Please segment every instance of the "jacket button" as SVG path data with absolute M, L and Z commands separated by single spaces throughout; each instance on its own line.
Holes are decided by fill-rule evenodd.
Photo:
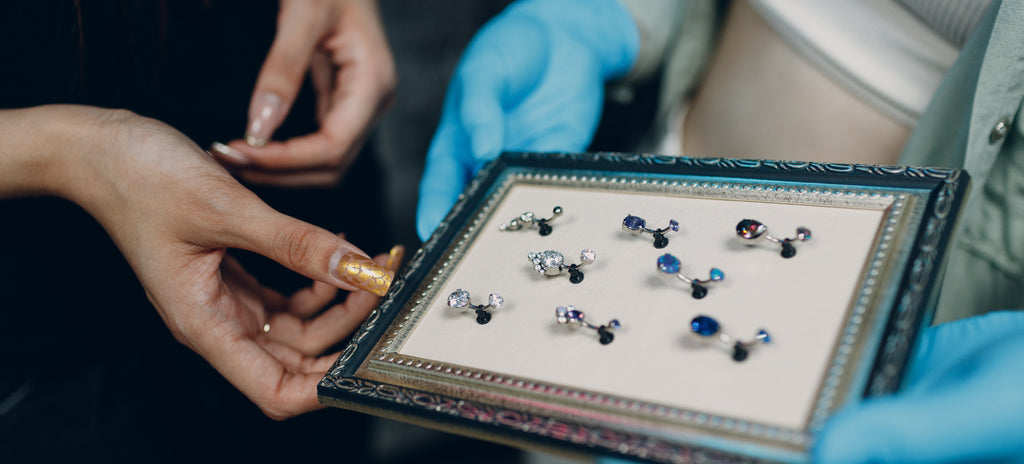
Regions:
M 1008 132 L 1009 121 L 1004 118 L 999 121 L 994 127 L 991 132 L 989 138 L 990 143 L 995 143 L 1003 139 L 1007 136 Z

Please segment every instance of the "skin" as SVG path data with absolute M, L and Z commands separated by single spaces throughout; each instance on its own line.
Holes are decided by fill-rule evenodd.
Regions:
M 281 186 L 330 186 L 339 181 L 363 145 L 366 133 L 392 103 L 397 79 L 394 62 L 383 31 L 375 0 L 285 0 L 280 2 L 277 34 L 257 79 L 250 107 L 249 126 L 245 138 L 232 141 L 225 145 L 216 144 L 210 151 L 235 174 L 249 182 Z M 285 118 L 308 72 L 316 93 L 319 127 L 318 132 L 281 141 L 274 141 L 263 134 L 272 134 Z M 275 104 L 267 105 L 268 94 Z M 260 130 L 253 132 L 254 120 Z
M 124 254 L 158 313 L 177 340 L 197 352 L 271 418 L 282 419 L 322 407 L 316 398 L 316 385 L 338 354 L 322 352 L 351 333 L 377 303 L 377 296 L 338 278 L 330 268 L 331 255 L 352 253 L 383 270 L 389 256 L 378 256 L 375 264 L 362 251 L 331 232 L 278 213 L 237 182 L 226 170 L 184 135 L 165 124 L 124 111 L 80 106 L 60 105 L 0 111 L 0 198 L 53 194 L 77 203 L 98 220 Z M 257 252 L 317 282 L 289 297 L 263 286 L 226 252 L 230 247 Z M 77 263 L 53 263 L 67 268 L 68 275 L 89 271 Z M 342 303 L 329 305 L 339 288 L 353 291 Z M 399 260 L 392 259 L 391 273 Z

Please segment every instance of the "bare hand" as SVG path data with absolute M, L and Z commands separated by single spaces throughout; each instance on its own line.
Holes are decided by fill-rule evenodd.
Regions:
M 322 353 L 348 335 L 365 317 L 388 288 L 395 271 L 385 268 L 386 254 L 372 261 L 365 253 L 333 233 L 276 212 L 245 188 L 187 137 L 164 124 L 126 112 L 95 110 L 99 114 L 90 130 L 92 154 L 70 162 L 63 194 L 84 207 L 103 225 L 127 259 L 146 291 L 147 295 L 176 339 L 198 353 L 273 419 L 281 419 L 319 408 L 315 386 L 337 355 Z M 229 248 L 251 250 L 319 282 L 289 298 L 261 285 L 226 253 Z M 345 301 L 320 312 L 335 297 L 336 287 L 355 291 Z

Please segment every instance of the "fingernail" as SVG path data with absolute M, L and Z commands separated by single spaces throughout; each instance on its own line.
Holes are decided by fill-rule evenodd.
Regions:
M 273 93 L 263 93 L 255 99 L 250 109 L 249 122 L 246 133 L 246 141 L 250 146 L 259 147 L 265 146 L 272 134 L 275 123 L 274 119 L 278 117 L 281 109 L 282 101 L 281 97 Z
M 396 273 L 401 265 L 404 257 L 405 251 L 405 247 L 399 244 L 394 246 L 393 246 L 389 252 L 389 256 L 386 264 L 386 268 Z
M 220 155 L 240 165 L 245 165 L 249 163 L 249 159 L 245 155 L 245 154 L 222 143 L 218 142 L 213 142 L 210 149 Z
M 370 258 L 355 252 L 339 250 L 331 258 L 330 262 L 332 275 L 341 281 L 383 297 L 388 291 L 395 273 L 378 264 Z

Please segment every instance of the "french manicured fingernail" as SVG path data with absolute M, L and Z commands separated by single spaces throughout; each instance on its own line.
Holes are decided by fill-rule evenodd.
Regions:
M 257 147 L 262 147 L 268 142 L 274 129 L 275 121 L 280 115 L 282 103 L 281 97 L 273 93 L 261 93 L 254 101 L 249 113 L 249 122 L 246 133 L 246 141 L 250 146 Z
M 405 247 L 399 244 L 392 247 L 389 253 L 389 256 L 387 261 L 385 267 L 393 272 L 397 272 L 402 263 L 404 257 L 405 251 Z
M 215 142 L 211 144 L 210 150 L 232 161 L 236 164 L 245 165 L 249 163 L 249 160 L 245 154 L 222 143 L 218 142 Z
M 387 292 L 394 277 L 394 271 L 389 270 L 374 261 L 370 258 L 355 252 L 344 250 L 338 250 L 331 258 L 330 263 L 332 275 L 341 281 L 383 297 Z

